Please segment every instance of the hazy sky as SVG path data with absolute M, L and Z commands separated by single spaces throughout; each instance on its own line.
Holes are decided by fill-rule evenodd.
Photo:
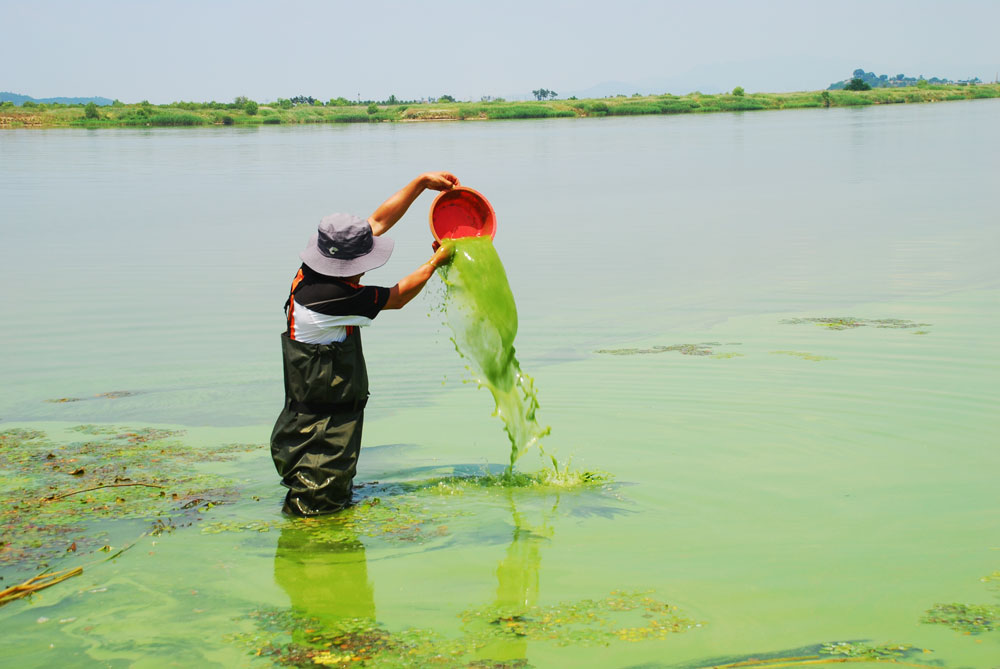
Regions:
M 647 1 L 615 0 L 462 2 L 294 0 L 247 1 L 179 0 L 0 0 L 0 40 L 7 56 L 0 72 L 0 89 L 32 96 L 103 96 L 127 101 L 230 100 L 239 94 L 263 101 L 303 94 L 325 100 L 336 96 L 381 100 L 392 94 L 404 99 L 450 94 L 464 100 L 487 95 L 513 97 L 544 87 L 566 95 L 609 81 L 675 93 L 743 85 L 749 91 L 815 90 L 846 77 L 858 66 L 877 73 L 993 79 L 1000 66 L 996 27 L 1000 22 L 999 0 L 895 0 Z

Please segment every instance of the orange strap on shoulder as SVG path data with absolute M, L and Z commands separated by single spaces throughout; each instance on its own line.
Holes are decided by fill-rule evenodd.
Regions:
M 300 282 L 303 280 L 304 276 L 302 269 L 300 267 L 291 285 L 289 298 L 286 304 L 286 315 L 288 322 L 288 330 L 290 339 L 295 340 L 294 319 L 294 293 Z

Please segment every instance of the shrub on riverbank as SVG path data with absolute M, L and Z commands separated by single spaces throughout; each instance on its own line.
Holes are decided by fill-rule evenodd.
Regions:
M 513 104 L 509 104 L 487 109 L 486 116 L 490 120 L 513 119 L 544 118 L 560 116 L 577 116 L 576 112 L 572 110 L 556 109 L 545 105 L 527 104 Z
M 161 113 L 149 117 L 149 125 L 156 126 L 195 126 L 205 124 L 205 119 L 195 114 L 171 113 Z

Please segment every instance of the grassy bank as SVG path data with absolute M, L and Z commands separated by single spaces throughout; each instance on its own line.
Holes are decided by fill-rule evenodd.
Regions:
M 834 107 L 903 103 L 922 103 L 1000 97 L 1000 84 L 936 85 L 919 87 L 874 89 L 869 91 L 817 91 L 811 92 L 703 95 L 697 92 L 682 96 L 666 95 L 530 102 L 434 103 L 387 105 L 297 105 L 291 106 L 261 105 L 251 114 L 243 107 L 218 103 L 128 104 L 100 107 L 88 117 L 84 106 L 40 105 L 29 108 L 0 105 L 0 128 L 195 126 L 237 126 L 294 124 L 496 120 L 530 118 L 585 117 L 677 114 Z

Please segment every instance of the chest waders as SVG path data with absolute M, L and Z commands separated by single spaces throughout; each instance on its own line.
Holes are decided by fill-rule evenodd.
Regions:
M 301 516 L 313 516 L 337 511 L 350 504 L 353 480 L 361 445 L 364 409 L 368 395 L 368 379 L 359 328 L 351 327 L 345 341 L 328 344 L 311 344 L 293 340 L 287 332 L 281 335 L 285 402 L 271 434 L 271 455 L 282 483 L 288 490 L 283 509 L 285 513 Z M 298 276 L 288 303 L 294 301 L 294 291 L 300 281 Z M 290 332 L 294 332 L 291 317 L 294 309 L 289 309 Z

